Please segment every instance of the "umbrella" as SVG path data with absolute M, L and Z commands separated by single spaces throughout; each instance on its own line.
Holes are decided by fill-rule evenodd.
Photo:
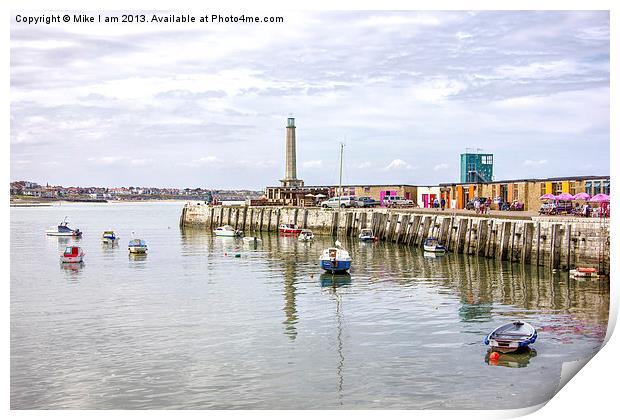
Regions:
M 578 193 L 574 196 L 575 201 L 576 200 L 589 200 L 591 196 L 588 193 L 582 192 Z
M 609 202 L 610 200 L 610 196 L 606 194 L 597 194 L 591 198 L 590 199 L 589 201 L 592 202 L 598 202 L 600 203 L 605 202 Z
M 556 199 L 564 201 L 573 200 L 574 198 L 574 196 L 568 193 L 564 192 L 557 196 L 556 195 Z
M 557 198 L 552 194 L 544 194 L 538 199 L 543 200 L 554 200 Z
M 314 195 L 310 193 L 308 194 L 306 194 L 305 197 L 314 197 Z

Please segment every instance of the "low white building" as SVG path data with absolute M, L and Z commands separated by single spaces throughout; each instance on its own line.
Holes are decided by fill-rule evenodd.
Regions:
M 439 186 L 417 186 L 417 203 L 420 208 L 431 208 L 433 203 L 435 199 L 441 200 L 441 192 Z

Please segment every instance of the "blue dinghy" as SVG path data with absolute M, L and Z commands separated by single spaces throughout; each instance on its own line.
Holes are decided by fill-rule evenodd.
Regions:
M 522 321 L 515 321 L 500 326 L 494 330 L 485 338 L 484 342 L 486 345 L 490 345 L 492 350 L 504 353 L 514 352 L 521 349 L 525 349 L 531 344 L 535 342 L 537 338 L 537 330 L 531 325 Z

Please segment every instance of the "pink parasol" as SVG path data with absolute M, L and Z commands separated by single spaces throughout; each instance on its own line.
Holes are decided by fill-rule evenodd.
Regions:
M 543 200 L 554 200 L 557 198 L 552 194 L 544 194 L 538 199 Z
M 591 198 L 590 199 L 589 201 L 592 202 L 600 202 L 598 203 L 609 202 L 610 200 L 610 196 L 606 194 L 604 194 L 600 193 L 602 194 L 597 194 Z
M 555 197 L 558 200 L 566 201 L 570 200 L 574 200 L 574 196 L 568 193 L 564 192 Z
M 576 200 L 589 200 L 591 196 L 588 193 L 582 192 L 579 193 L 574 196 L 575 201 Z

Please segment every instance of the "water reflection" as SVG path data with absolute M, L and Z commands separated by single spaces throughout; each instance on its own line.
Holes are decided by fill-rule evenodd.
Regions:
M 513 368 L 523 368 L 529 365 L 531 359 L 537 355 L 537 351 L 532 348 L 528 348 L 521 351 L 512 353 L 499 353 L 499 357 L 496 359 L 490 359 L 491 350 L 487 351 L 485 358 L 485 363 L 492 366 L 499 366 Z
M 81 272 L 84 267 L 84 262 L 74 263 L 64 263 L 60 262 L 60 269 L 65 272 L 66 276 L 69 280 L 73 282 L 77 282 L 80 278 Z
M 284 267 L 284 298 L 285 302 L 284 306 L 285 318 L 283 322 L 285 326 L 285 330 L 290 339 L 293 340 L 297 337 L 297 333 L 296 324 L 298 319 L 297 315 L 296 300 L 296 272 L 294 263 L 288 262 Z
M 335 288 L 351 284 L 351 275 L 347 273 L 334 274 L 328 273 L 324 273 L 319 276 L 321 287 L 333 287 Z

